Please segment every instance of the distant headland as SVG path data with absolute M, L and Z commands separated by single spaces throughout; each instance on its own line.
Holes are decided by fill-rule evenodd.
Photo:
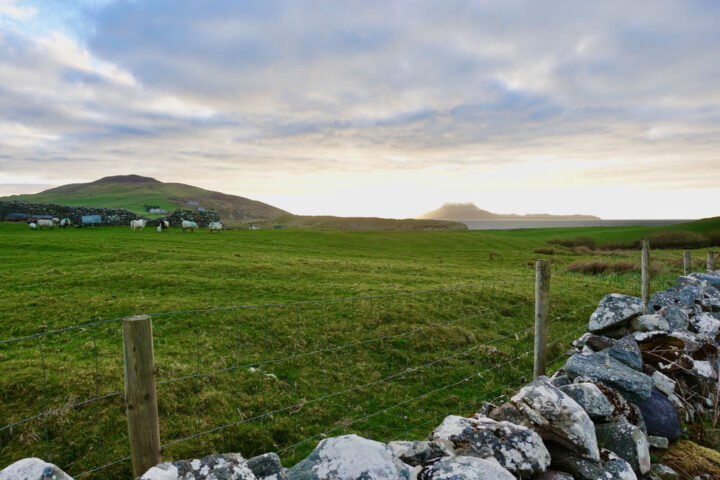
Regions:
M 600 217 L 589 215 L 583 215 L 579 214 L 571 215 L 555 215 L 542 213 L 538 214 L 527 214 L 523 215 L 513 214 L 499 214 L 490 212 L 479 208 L 474 203 L 445 203 L 442 207 L 420 215 L 415 218 L 422 219 L 449 220 L 511 220 L 515 219 L 520 220 L 534 219 L 543 220 L 601 220 Z

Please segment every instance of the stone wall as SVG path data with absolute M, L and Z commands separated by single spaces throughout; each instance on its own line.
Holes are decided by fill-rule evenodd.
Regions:
M 149 225 L 157 225 L 160 219 L 167 219 L 172 226 L 180 226 L 183 220 L 195 221 L 201 227 L 207 227 L 210 222 L 220 221 L 220 217 L 212 210 L 201 212 L 196 212 L 189 210 L 177 210 L 160 218 L 150 218 L 126 209 L 116 208 L 99 208 L 75 206 L 68 206 L 53 204 L 16 201 L 1 201 L 0 206 L 0 221 L 5 221 L 8 214 L 13 213 L 23 213 L 31 215 L 49 215 L 59 218 L 70 218 L 74 225 L 80 225 L 82 215 L 101 215 L 104 225 L 121 226 L 128 226 L 131 220 L 142 218 L 147 219 Z

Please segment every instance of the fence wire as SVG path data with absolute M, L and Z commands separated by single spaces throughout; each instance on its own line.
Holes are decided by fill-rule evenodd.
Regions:
M 285 382 L 291 390 L 284 398 L 293 399 L 287 404 L 245 416 L 249 409 L 239 406 L 228 406 L 228 422 L 205 429 L 198 410 L 194 433 L 168 437 L 161 447 L 165 449 L 258 421 L 265 421 L 281 414 L 295 415 L 311 410 L 313 405 L 354 394 L 387 384 L 405 384 L 407 398 L 383 406 L 374 404 L 373 398 L 358 405 L 361 410 L 373 408 L 360 416 L 338 422 L 331 428 L 286 442 L 278 453 L 294 452 L 311 441 L 358 425 L 476 380 L 486 380 L 483 375 L 514 366 L 520 368 L 533 351 L 530 333 L 534 326 L 530 312 L 522 312 L 534 302 L 531 290 L 518 295 L 518 289 L 532 285 L 534 278 L 522 278 L 429 289 L 410 292 L 293 302 L 235 306 L 151 313 L 159 330 L 188 329 L 186 324 L 175 320 L 185 317 L 194 319 L 193 338 L 177 337 L 183 346 L 167 345 L 161 334 L 156 337 L 156 361 L 158 351 L 175 353 L 171 364 L 158 366 L 158 372 L 182 370 L 186 364 L 193 372 L 156 380 L 162 401 L 164 390 L 184 401 L 202 398 L 208 385 L 225 386 L 220 379 L 224 373 L 231 376 L 227 391 L 239 402 L 250 396 L 266 407 L 274 402 L 266 397 L 269 382 Z M 122 422 L 107 421 L 108 406 L 102 402 L 116 402 L 124 392 L 116 378 L 118 388 L 102 393 L 108 377 L 105 367 L 113 360 L 112 355 L 101 358 L 100 348 L 117 344 L 117 332 L 103 329 L 117 329 L 126 316 L 0 340 L 0 348 L 6 349 L 27 341 L 37 342 L 43 411 L 0 425 L 0 447 L 13 441 L 15 429 L 40 420 L 45 459 L 51 459 L 51 446 L 59 440 L 57 421 L 62 415 L 93 405 L 92 423 L 94 432 L 91 449 L 100 462 L 79 468 L 79 462 L 67 461 L 79 472 L 75 477 L 91 475 L 130 461 L 129 455 L 107 461 L 109 435 L 115 440 Z M 92 396 L 81 400 L 68 396 L 63 406 L 51 407 L 51 396 L 58 397 L 58 385 L 49 385 L 49 375 L 59 364 L 63 335 L 81 336 L 89 334 L 87 350 L 90 358 L 88 390 Z M 349 370 L 351 385 L 334 389 L 325 362 L 335 355 L 348 355 L 348 368 L 352 370 L 352 353 L 356 348 L 371 351 L 386 373 L 369 381 L 357 382 L 363 378 Z M 574 323 L 578 315 L 596 305 L 598 298 L 550 317 L 549 328 L 563 330 L 552 337 L 547 350 L 561 349 L 572 337 L 585 328 L 586 318 Z M 460 407 L 452 407 L 392 436 L 382 437 L 389 440 L 413 433 L 458 408 L 464 409 L 526 380 L 527 376 L 521 374 L 497 387 L 473 396 Z M 460 334 L 474 337 L 464 348 L 445 347 L 436 358 L 426 358 L 430 354 L 420 349 L 429 338 L 448 333 L 447 327 L 459 328 Z M 221 326 L 231 333 L 219 336 L 228 346 L 230 364 L 214 368 L 204 368 L 214 350 L 208 347 L 206 330 Z M 572 291 L 575 296 L 592 283 L 604 283 L 638 271 L 637 265 L 624 270 L 590 278 L 578 277 L 581 283 L 560 289 L 551 289 L 550 296 L 559 302 Z M 299 330 L 304 320 L 317 334 L 316 338 L 282 337 L 271 319 L 293 318 Z M 433 373 L 441 380 L 458 370 L 460 377 L 423 391 L 411 382 L 414 374 Z M 351 327 L 371 336 L 355 341 L 335 343 L 346 338 L 349 332 L 338 331 L 337 318 L 350 319 Z M 582 266 L 555 265 L 551 276 L 573 280 L 582 270 Z M 310 367 L 321 368 L 321 379 L 303 383 L 301 363 L 314 360 Z M 483 304 L 485 300 L 465 297 L 477 293 L 491 304 L 500 304 L 508 288 L 522 300 L 499 308 Z M 259 378 L 252 396 L 242 389 L 243 375 L 255 372 Z M 510 331 L 499 322 L 518 317 L 528 318 L 521 327 Z M 393 331 L 396 321 L 404 316 L 414 319 L 405 330 Z M 663 272 L 673 273 L 675 269 L 667 265 L 667 261 L 677 262 L 680 256 L 666 259 L 657 258 L 653 251 L 650 259 L 665 261 Z M 506 332 L 489 339 L 482 339 L 490 325 Z M 286 365 L 283 376 L 265 370 L 272 365 Z M 165 421 L 172 422 L 176 413 L 164 405 Z M 511 339 L 505 351 L 491 348 Z M 565 355 L 564 351 L 547 362 L 552 366 Z M 511 359 L 492 364 L 492 355 Z M 243 362 L 243 355 L 260 357 Z M 603 255 L 596 258 L 624 258 L 614 255 Z M 423 304 L 424 298 L 431 298 L 431 305 Z M 491 321 L 480 325 L 472 323 L 479 320 Z M 124 407 L 116 403 L 116 410 Z

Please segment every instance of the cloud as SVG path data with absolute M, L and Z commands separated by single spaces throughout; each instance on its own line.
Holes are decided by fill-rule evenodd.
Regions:
M 272 195 L 282 188 L 275 179 L 293 175 L 299 181 L 313 176 L 402 174 L 418 181 L 417 198 L 433 183 L 418 180 L 442 171 L 461 184 L 461 178 L 477 178 L 476 186 L 465 186 L 464 201 L 483 188 L 493 188 L 502 172 L 537 172 L 526 181 L 555 189 L 572 182 L 673 190 L 698 181 L 709 188 L 720 188 L 720 178 L 706 174 L 720 154 L 720 34 L 720 6 L 715 2 L 632 2 L 433 1 L 299 2 L 285 1 L 241 2 L 173 0 L 134 2 L 84 1 L 63 14 L 54 2 L 0 2 L 0 124 L 7 126 L 0 138 L 0 146 L 13 160 L 0 159 L 0 171 L 19 176 L 45 162 L 46 180 L 63 180 L 63 172 L 80 168 L 90 179 L 112 173 L 172 174 L 170 179 L 217 186 L 237 177 L 236 194 Z M 541 163 L 542 169 L 526 169 L 529 162 Z M 319 182 L 308 181 L 307 189 L 315 191 Z

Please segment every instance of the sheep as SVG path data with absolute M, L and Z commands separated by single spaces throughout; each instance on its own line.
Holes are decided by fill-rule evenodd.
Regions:
M 68 218 L 63 218 L 60 222 L 60 227 L 62 228 L 66 228 L 71 226 L 72 224 L 71 220 Z
M 210 222 L 209 224 L 209 228 L 210 232 L 217 231 L 221 231 L 223 227 L 222 223 L 218 221 L 219 222 Z
M 53 218 L 53 220 L 49 219 L 38 219 L 36 223 L 37 227 L 41 229 L 44 227 L 55 228 L 55 223 Z
M 193 221 L 183 220 L 182 223 L 182 228 L 183 232 L 184 232 L 189 229 L 192 233 L 193 232 L 195 228 L 199 228 L 197 223 Z
M 147 223 L 145 219 L 138 219 L 130 221 L 130 225 L 133 232 L 134 231 L 139 228 L 141 232 L 146 225 L 146 223 Z
M 31 222 L 30 224 L 29 222 L 29 227 L 34 230 L 38 229 L 37 228 L 37 224 L 33 222 Z
M 160 220 L 158 225 L 157 230 L 158 233 L 162 233 L 163 231 L 167 230 L 169 226 L 169 222 L 166 220 Z
M 157 230 L 158 233 L 162 233 L 163 230 L 161 225 L 158 225 Z

